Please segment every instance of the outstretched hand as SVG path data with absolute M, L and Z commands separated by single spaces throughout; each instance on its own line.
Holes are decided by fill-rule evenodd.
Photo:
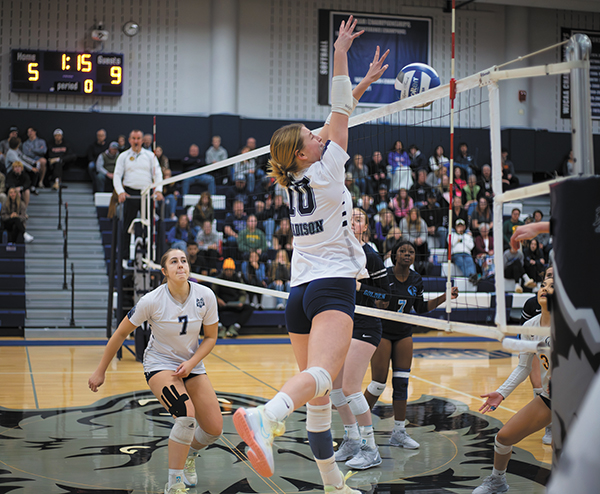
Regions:
M 383 74 L 387 69 L 390 65 L 383 65 L 383 63 L 391 51 L 388 49 L 380 58 L 380 48 L 381 47 L 377 46 L 375 54 L 368 71 L 364 78 L 369 85 L 376 81 L 380 79 Z
M 357 20 L 351 15 L 347 21 L 342 21 L 339 30 L 339 34 L 337 39 L 334 44 L 335 51 L 343 51 L 347 52 L 350 48 L 354 40 L 365 32 L 362 30 L 354 34 L 354 30 L 357 24 Z
M 480 407 L 479 411 L 485 414 L 486 412 L 491 411 L 495 411 L 500 404 L 504 398 L 500 393 L 495 391 L 488 394 L 481 395 L 482 398 L 487 398 L 486 402 Z

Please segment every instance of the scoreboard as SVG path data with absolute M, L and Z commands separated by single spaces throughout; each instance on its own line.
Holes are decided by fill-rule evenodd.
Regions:
M 11 52 L 11 91 L 28 93 L 65 94 L 88 94 L 98 96 L 123 96 L 123 54 L 111 53 L 26 50 L 14 49 Z

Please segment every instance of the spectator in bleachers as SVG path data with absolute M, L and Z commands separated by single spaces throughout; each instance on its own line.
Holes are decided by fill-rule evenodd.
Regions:
M 452 229 L 456 231 L 456 224 L 459 219 L 463 221 L 466 227 L 468 223 L 468 216 L 467 211 L 463 208 L 462 201 L 461 197 L 455 195 L 453 198 Z
M 442 175 L 440 185 L 436 187 L 437 201 L 442 209 L 449 209 L 450 205 L 449 179 L 448 175 Z
M 390 209 L 392 209 L 397 222 L 404 218 L 414 206 L 413 200 L 408 194 L 407 189 L 401 187 L 394 198 L 390 202 Z
M 462 197 L 464 187 L 467 185 L 467 182 L 463 179 L 462 170 L 460 167 L 454 167 L 454 174 L 453 178 L 454 182 L 454 195 L 460 196 Z
M 209 221 L 212 223 L 215 217 L 214 209 L 212 203 L 212 199 L 211 195 L 208 191 L 204 191 L 200 196 L 198 202 L 195 206 L 192 215 L 192 226 L 202 227 L 205 221 Z
M 10 148 L 9 145 L 9 140 L 12 138 L 18 138 L 18 128 L 15 126 L 11 126 L 9 129 L 9 134 L 7 139 L 3 139 L 0 143 L 0 172 L 5 175 L 8 171 L 6 168 L 6 156 Z
M 37 169 L 37 184 L 33 184 L 37 187 L 44 188 L 44 180 L 46 172 L 47 161 L 46 156 L 48 150 L 47 145 L 45 140 L 37 136 L 37 130 L 33 127 L 29 127 L 27 130 L 28 139 L 23 143 L 22 148 L 23 154 L 34 161 Z
M 437 169 L 428 173 L 426 180 L 426 184 L 432 188 L 436 188 L 441 185 L 443 176 L 447 176 L 448 171 L 446 167 L 441 166 Z
M 181 195 L 177 189 L 177 183 L 172 183 L 170 184 L 163 185 L 163 193 L 165 205 L 165 219 L 176 219 L 176 212 L 178 197 Z M 163 179 L 168 179 L 172 177 L 172 172 L 170 168 L 165 168 L 167 169 L 163 169 Z M 193 226 L 200 226 L 197 222 L 193 220 L 192 223 Z
M 247 185 L 246 193 L 252 193 L 255 187 L 256 173 L 256 162 L 254 158 L 250 158 L 241 161 L 234 164 L 233 169 L 234 178 L 235 177 L 242 175 L 245 177 L 245 181 Z M 247 154 L 251 149 L 246 146 L 241 149 L 241 154 Z
M 477 205 L 473 212 L 471 216 L 471 230 L 474 234 L 479 231 L 480 223 L 487 223 L 490 229 L 493 227 L 493 213 L 486 198 L 482 196 L 478 200 Z
M 74 162 L 78 158 L 71 150 L 64 139 L 63 131 L 59 127 L 53 131 L 53 138 L 48 147 L 48 158 L 47 165 L 51 183 L 54 190 L 58 190 L 62 179 L 64 166 Z
M 211 146 L 207 150 L 205 154 L 206 163 L 211 164 L 220 161 L 222 161 L 228 158 L 228 153 L 226 149 L 221 146 L 221 136 L 216 135 L 211 138 Z
M 524 251 L 524 265 L 525 271 L 537 284 L 544 280 L 544 275 L 547 265 L 543 251 L 539 247 L 538 240 L 534 238 L 530 240 L 528 247 Z
M 400 227 L 402 234 L 402 238 L 409 240 L 415 245 L 416 255 L 415 266 L 415 271 L 422 275 L 426 274 L 429 253 L 427 241 L 428 229 L 426 222 L 422 219 L 418 208 L 412 208 L 407 216 L 400 221 Z
M 427 197 L 427 206 L 420 211 L 422 217 L 427 225 L 428 235 L 438 239 L 438 244 L 443 248 L 445 248 L 447 244 L 448 228 L 448 214 L 447 210 L 442 210 L 437 202 L 437 197 L 433 190 L 429 190 Z
M 219 338 L 226 336 L 234 338 L 238 336 L 241 329 L 246 323 L 254 312 L 254 308 L 248 303 L 248 297 L 246 291 L 221 285 L 214 283 L 212 288 L 217 298 L 219 313 Z M 217 278 L 233 282 L 244 283 L 241 274 L 236 272 L 236 266 L 235 261 L 231 258 L 226 258 L 223 263 L 222 272 Z
M 363 194 L 361 198 L 361 206 L 362 210 L 366 213 L 369 223 L 369 227 L 371 231 L 374 231 L 375 225 L 375 216 L 378 214 L 376 210 L 373 205 L 373 199 L 371 195 L 367 194 Z
M 430 157 L 429 161 L 429 165 L 430 169 L 434 172 L 441 168 L 449 168 L 449 160 L 444 154 L 444 150 L 443 146 L 439 145 L 435 149 L 434 154 Z
M 409 152 L 410 164 L 412 170 L 414 174 L 417 174 L 419 170 L 425 170 L 426 175 L 430 172 L 429 166 L 416 144 L 412 144 L 409 148 Z
M 536 282 L 531 279 L 524 270 L 523 260 L 524 262 L 524 256 L 520 247 L 517 251 L 509 244 L 509 248 L 505 250 L 503 255 L 504 259 L 504 274 L 505 278 L 514 280 L 516 284 L 515 292 L 522 293 L 524 287 L 532 289 L 536 287 Z
M 246 212 L 244 210 L 244 202 L 240 199 L 236 199 L 233 204 L 233 212 L 227 213 L 224 224 L 223 255 L 226 257 L 231 257 L 235 259 L 237 255 L 238 243 L 237 244 L 239 233 L 246 228 L 247 216 Z
M 415 184 L 410 188 L 409 194 L 412 198 L 414 202 L 414 205 L 420 209 L 427 205 L 427 194 L 431 188 L 426 182 L 427 177 L 427 173 L 425 169 L 419 168 L 416 172 L 417 176 L 417 180 Z
M 549 254 L 552 249 L 552 238 L 549 233 L 539 233 L 536 237 L 540 251 L 543 251 L 545 259 L 549 259 Z M 543 213 L 539 210 L 535 210 L 533 213 L 533 222 L 537 223 L 543 221 Z
M 120 153 L 128 149 L 129 145 L 127 141 L 127 137 L 122 134 L 117 137 L 118 149 L 119 153 Z
M 189 194 L 190 188 L 193 184 L 199 184 L 207 188 L 211 196 L 216 194 L 215 178 L 210 174 L 206 173 L 182 180 L 182 195 L 184 196 Z M 199 147 L 195 144 L 193 144 L 189 147 L 188 156 L 182 159 L 183 173 L 198 169 L 205 166 L 204 160 L 199 156 Z
M 5 192 L 6 190 L 6 177 L 4 173 L 0 172 L 0 205 L 3 204 L 6 198 L 7 197 Z
M 256 200 L 254 203 L 254 213 L 257 219 L 258 224 L 258 228 L 265 232 L 267 243 L 268 246 L 272 245 L 273 239 L 273 235 L 275 231 L 275 221 L 273 218 L 273 209 L 272 200 L 270 195 L 266 195 L 265 201 L 261 200 Z
M 353 208 L 357 206 L 360 199 L 361 193 L 359 188 L 355 181 L 353 176 L 351 172 L 346 172 L 345 175 L 345 183 L 344 181 L 346 187 L 350 193 L 353 204 Z
M 491 168 L 489 164 L 484 164 L 481 169 L 481 176 L 478 182 L 480 188 L 479 195 L 485 197 L 490 204 L 494 196 L 493 188 L 492 183 Z
M 266 253 L 267 247 L 265 232 L 257 228 L 257 219 L 255 215 L 252 214 L 247 217 L 246 228 L 239 232 L 237 243 L 238 249 L 242 257 L 242 259 L 247 260 L 251 251 L 257 252 L 261 256 Z
M 290 286 L 291 272 L 290 263 L 287 251 L 284 248 L 277 251 L 275 259 L 271 265 L 270 274 L 270 279 L 269 288 L 275 290 L 283 292 L 290 292 Z M 282 298 L 276 298 L 277 304 L 276 308 L 279 310 L 285 309 L 286 301 Z
M 388 180 L 390 184 L 390 188 L 391 192 L 396 193 L 402 186 L 408 190 L 412 186 L 413 182 L 410 164 L 410 159 L 408 154 L 403 147 L 403 143 L 399 140 L 397 140 L 388 154 Z
M 281 194 L 275 194 L 273 200 L 273 218 L 275 222 L 276 228 L 279 224 L 282 218 L 289 218 L 289 207 L 284 200 L 284 196 Z
M 91 180 L 93 185 L 95 185 L 96 181 L 97 170 L 96 165 L 96 160 L 99 155 L 108 149 L 109 144 L 106 139 L 107 135 L 105 129 L 99 129 L 96 133 L 96 140 L 89 146 L 87 151 L 88 171 Z
M 167 234 L 167 242 L 170 248 L 179 249 L 186 252 L 188 240 L 192 240 L 195 239 L 198 233 L 198 228 L 190 225 L 188 217 L 185 213 L 179 216 L 177 224 L 171 228 Z
M 265 263 L 260 261 L 260 255 L 255 251 L 251 251 L 248 260 L 242 262 L 242 274 L 245 284 L 262 288 L 268 288 L 268 281 Z M 262 309 L 262 294 L 249 292 L 249 303 L 255 308 Z
M 380 183 L 377 194 L 374 199 L 374 203 L 376 210 L 380 212 L 383 208 L 384 209 L 388 208 L 391 199 L 388 193 L 388 186 L 384 183 Z
M 204 259 L 200 254 L 199 248 L 197 243 L 195 239 L 188 239 L 187 244 L 187 254 L 190 270 L 189 272 L 204 275 L 208 275 L 208 270 L 205 264 Z
M 471 217 L 475 208 L 476 208 L 478 201 L 480 187 L 477 183 L 477 179 L 475 175 L 471 174 L 468 178 L 467 185 L 463 189 L 463 193 L 462 197 L 464 206 L 467 211 L 468 216 Z
M 219 235 L 215 232 L 213 232 L 211 220 L 205 220 L 202 226 L 202 230 L 197 234 L 196 241 L 200 251 L 200 255 L 204 260 L 204 264 L 209 270 L 209 274 L 212 276 L 217 272 L 218 262 L 220 256 L 219 249 Z
M 515 174 L 515 170 L 514 165 L 511 160 L 508 159 L 508 149 L 503 148 L 501 153 L 502 159 L 502 183 L 503 191 L 510 190 L 519 187 L 520 183 L 518 178 Z
M 511 210 L 511 218 L 507 220 L 503 223 L 503 247 L 505 251 L 509 249 L 510 245 L 510 239 L 518 226 L 524 225 L 524 222 L 520 220 L 520 209 L 516 207 Z
M 12 162 L 12 169 L 8 173 L 6 177 L 6 189 L 15 188 L 19 195 L 26 209 L 27 208 L 30 200 L 31 181 L 28 174 L 25 173 L 23 164 L 19 161 Z
M 366 193 L 370 195 L 371 191 L 370 174 L 368 166 L 364 162 L 363 156 L 359 154 L 354 154 L 353 159 L 348 168 L 348 172 L 350 172 L 354 179 L 355 183 L 358 187 L 361 195 Z
M 37 179 L 36 175 L 38 172 L 35 161 L 24 155 L 20 149 L 21 141 L 18 137 L 9 139 L 9 149 L 6 156 L 5 163 L 5 167 L 8 174 L 12 170 L 13 162 L 19 161 L 23 166 L 28 175 L 32 176 Z M 32 184 L 32 192 L 34 192 L 33 183 Z
M 491 225 L 486 222 L 481 222 L 478 227 L 479 235 L 475 238 L 475 242 L 474 253 L 475 257 L 480 258 L 484 256 L 493 256 L 494 251 L 493 248 L 493 237 L 491 233 Z
M 226 207 L 229 211 L 233 205 L 234 201 L 239 200 L 243 201 L 245 207 L 249 207 L 249 199 L 246 179 L 245 175 L 240 173 L 235 176 L 235 180 L 233 185 L 227 187 L 225 194 L 226 198 Z
M 373 240 L 377 246 L 379 252 L 384 252 L 384 243 L 389 231 L 392 227 L 397 226 L 394 216 L 391 210 L 387 208 L 382 208 L 379 213 L 379 221 L 376 222 L 374 231 Z
M 154 149 L 154 153 L 158 160 L 164 175 L 164 171 L 167 169 L 170 169 L 170 165 L 168 157 L 164 154 L 164 150 L 161 146 L 158 146 Z
M 143 134 L 142 143 L 142 147 L 147 150 L 152 151 L 153 141 L 153 135 L 148 133 Z
M 455 160 L 454 159 L 454 164 L 462 169 L 464 178 L 472 174 L 479 174 L 480 172 L 475 159 L 468 151 L 468 145 L 463 141 L 459 146 L 459 151 Z
M 27 232 L 25 226 L 27 215 L 27 208 L 24 202 L 19 195 L 15 187 L 8 188 L 8 195 L 2 206 L 1 211 L 2 227 L 7 232 L 8 238 L 8 242 L 13 243 L 29 243 L 33 241 L 34 237 Z
M 557 175 L 562 176 L 570 176 L 574 174 L 575 160 L 572 149 L 568 154 L 563 160 L 557 170 Z
M 114 172 L 119 154 L 118 148 L 118 144 L 116 141 L 112 141 L 106 150 L 99 154 L 96 160 L 96 172 L 95 188 L 96 192 L 103 192 L 107 191 L 107 185 L 112 188 L 112 181 L 114 176 Z
M 390 259 L 391 252 L 395 244 L 399 241 L 402 236 L 402 230 L 397 226 L 392 226 L 389 230 L 382 245 L 381 253 L 383 257 L 384 261 Z
M 372 182 L 372 189 L 373 193 L 376 193 L 382 183 L 387 185 L 387 166 L 381 152 L 379 151 L 373 151 L 371 158 L 367 165 L 368 169 L 370 170 Z
M 451 239 L 452 243 L 451 254 L 452 252 L 452 260 L 461 271 L 465 277 L 469 278 L 472 283 L 476 283 L 477 279 L 477 272 L 475 263 L 472 256 L 472 251 L 474 247 L 474 241 L 470 232 L 466 232 L 466 222 L 462 219 L 458 219 L 456 223 L 455 230 L 456 230 Z
M 280 222 L 279 228 L 274 232 L 273 237 L 273 241 L 272 245 L 274 250 L 278 250 L 283 249 L 287 251 L 289 257 L 291 258 L 292 253 L 293 249 L 293 236 L 291 231 L 290 222 L 289 218 L 282 218 Z

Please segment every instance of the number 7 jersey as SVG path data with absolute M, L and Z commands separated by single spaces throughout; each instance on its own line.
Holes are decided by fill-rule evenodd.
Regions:
M 160 370 L 176 370 L 179 365 L 192 357 L 198 348 L 200 331 L 203 325 L 210 325 L 218 322 L 218 313 L 216 297 L 210 289 L 196 283 L 189 282 L 190 290 L 187 300 L 182 304 L 176 301 L 169 292 L 167 284 L 163 284 L 154 290 L 144 295 L 130 311 L 128 317 L 132 324 L 139 326 L 148 321 L 152 334 L 145 352 L 143 364 L 145 373 Z M 195 374 L 205 374 L 204 366 L 201 361 L 191 372 Z
M 302 172 L 294 176 L 294 180 L 288 188 L 291 230 L 294 237 L 291 276 L 291 286 L 297 286 L 318 279 L 338 277 L 359 279 L 369 277 L 366 268 L 366 257 L 360 244 L 351 230 L 352 198 L 344 183 L 344 166 L 350 156 L 335 142 L 327 141 L 321 159 Z

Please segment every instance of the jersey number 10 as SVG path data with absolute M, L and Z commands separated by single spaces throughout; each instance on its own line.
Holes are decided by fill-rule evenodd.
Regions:
M 290 202 L 290 216 L 295 216 L 297 211 L 302 216 L 312 215 L 316 209 L 316 202 L 314 192 L 309 184 L 310 180 L 305 176 L 302 180 L 295 182 L 288 187 L 289 198 Z

